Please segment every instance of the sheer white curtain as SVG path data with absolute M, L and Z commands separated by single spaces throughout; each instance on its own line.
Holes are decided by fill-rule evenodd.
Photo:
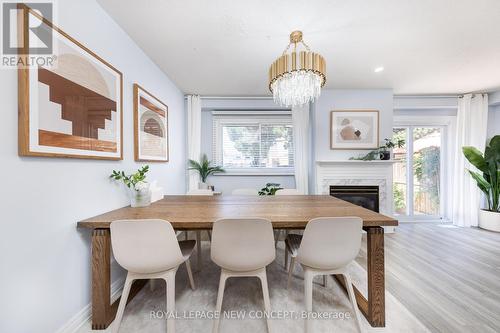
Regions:
M 200 96 L 196 95 L 187 95 L 187 122 L 188 126 L 187 130 L 188 140 L 188 159 L 198 160 L 200 159 L 201 149 L 201 101 Z M 198 174 L 194 171 L 189 171 L 188 190 L 193 190 L 198 189 L 199 178 Z
M 478 226 L 478 212 L 480 205 L 480 191 L 466 169 L 473 168 L 465 158 L 462 152 L 462 146 L 473 146 L 477 148 L 481 151 L 484 151 L 487 133 L 488 103 L 488 98 L 487 94 L 468 94 L 459 99 L 457 117 L 457 130 L 454 151 L 453 178 L 453 187 L 452 191 L 453 199 L 452 203 L 453 219 L 453 224 L 464 227 Z
M 305 104 L 304 106 L 292 107 L 292 113 L 293 135 L 295 153 L 294 156 L 295 181 L 297 191 L 302 194 L 308 194 L 308 169 L 310 156 L 309 155 L 309 104 Z

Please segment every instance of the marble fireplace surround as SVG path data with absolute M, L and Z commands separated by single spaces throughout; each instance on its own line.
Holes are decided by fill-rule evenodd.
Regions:
M 379 187 L 379 209 L 381 214 L 392 216 L 393 208 L 392 174 L 393 170 L 392 166 L 395 161 L 383 161 L 379 160 L 373 161 L 343 160 L 337 160 L 335 161 L 316 161 L 316 184 L 317 194 L 329 194 L 329 188 L 333 185 L 367 185 Z

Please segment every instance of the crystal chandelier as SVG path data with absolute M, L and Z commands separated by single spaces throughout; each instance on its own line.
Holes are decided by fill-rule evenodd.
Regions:
M 282 55 L 273 62 L 269 70 L 269 88 L 272 93 L 275 102 L 288 107 L 301 105 L 312 102 L 320 96 L 321 88 L 326 84 L 326 63 L 323 57 L 317 53 L 311 52 L 308 46 L 303 41 L 301 31 L 295 31 L 290 34 L 290 42 Z M 301 45 L 305 50 L 297 50 Z M 289 51 L 292 45 L 293 43 L 293 50 Z

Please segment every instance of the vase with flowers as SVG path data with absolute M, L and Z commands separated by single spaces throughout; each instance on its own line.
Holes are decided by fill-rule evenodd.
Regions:
M 131 207 L 142 207 L 149 206 L 151 202 L 151 197 L 150 184 L 146 180 L 146 174 L 149 170 L 149 166 L 147 165 L 137 170 L 134 174 L 126 175 L 124 171 L 118 171 L 114 170 L 110 176 L 110 178 L 116 181 L 122 181 L 127 188 L 130 200 Z

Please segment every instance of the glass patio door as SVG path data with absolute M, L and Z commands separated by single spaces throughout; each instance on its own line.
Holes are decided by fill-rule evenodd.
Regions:
M 443 162 L 441 156 L 445 156 L 443 149 L 444 127 L 436 126 L 402 126 L 393 128 L 393 139 L 404 139 L 406 143 L 404 148 L 394 148 L 394 158 L 396 162 L 393 165 L 393 183 L 394 205 L 395 214 L 413 220 L 441 219 L 442 215 L 442 169 Z

